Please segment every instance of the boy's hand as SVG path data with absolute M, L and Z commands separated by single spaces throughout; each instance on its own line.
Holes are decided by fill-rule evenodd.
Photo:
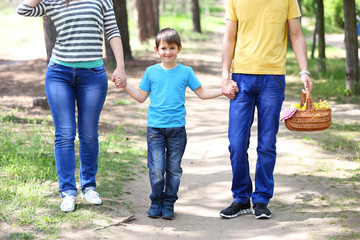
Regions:
M 239 90 L 237 84 L 233 80 L 229 79 L 223 79 L 222 86 L 222 90 L 224 95 L 229 98 L 233 100 L 234 98 L 235 100 L 236 95 Z
M 124 83 L 123 79 L 116 77 L 115 78 L 114 82 L 116 87 L 119 88 L 125 88 L 126 87 L 126 83 Z
M 126 74 L 124 70 L 119 70 L 121 69 L 116 68 L 113 73 L 112 76 L 111 81 L 114 82 L 116 87 L 119 88 L 125 88 L 127 83 Z

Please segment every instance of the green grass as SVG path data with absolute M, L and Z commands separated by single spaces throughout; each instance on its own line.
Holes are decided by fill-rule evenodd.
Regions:
M 34 123 L 33 119 L 22 119 L 15 117 L 14 113 L 8 114 L 0 113 L 0 186 L 0 214 L 0 219 L 10 225 L 23 228 L 25 232 L 17 233 L 12 233 L 9 239 L 36 239 L 40 236 L 48 236 L 44 239 L 56 237 L 66 222 L 76 229 L 95 227 L 92 221 L 94 217 L 107 219 L 115 213 L 119 205 L 129 205 L 118 200 L 124 192 L 131 194 L 124 190 L 124 184 L 128 181 L 134 180 L 136 176 L 136 169 L 140 168 L 140 161 L 146 157 L 146 153 L 143 149 L 139 149 L 132 146 L 132 142 L 120 128 L 102 136 L 100 143 L 99 166 L 97 178 L 98 190 L 101 195 L 109 199 L 100 207 L 93 207 L 82 202 L 78 203 L 77 210 L 71 214 L 66 214 L 59 211 L 60 200 L 58 194 L 57 179 L 53 148 L 53 128 L 45 121 Z M 77 170 L 80 164 L 77 155 Z
M 79 201 L 76 211 L 70 214 L 65 214 L 59 211 L 59 203 L 57 179 L 53 153 L 53 127 L 48 121 L 30 118 L 23 118 L 15 111 L 11 113 L 4 113 L 0 111 L 0 186 L 0 220 L 24 231 L 11 233 L 8 239 L 49 239 L 56 238 L 66 225 L 75 229 L 94 228 L 94 217 L 110 221 L 120 207 L 131 210 L 131 203 L 122 201 L 121 196 L 132 193 L 125 189 L 125 184 L 129 181 L 136 179 L 136 171 L 144 171 L 145 167 L 140 164 L 141 159 L 145 158 L 146 154 L 145 150 L 134 147 L 131 139 L 127 138 L 127 128 L 121 127 L 101 136 L 100 140 L 99 167 L 97 178 L 98 192 L 107 199 L 102 206 L 93 207 Z M 332 100 L 334 104 L 348 102 L 359 103 L 359 98 L 345 96 L 345 59 L 340 57 L 343 53 L 341 49 L 327 47 L 327 70 L 324 74 L 317 73 L 317 60 L 309 59 L 309 65 L 314 83 L 313 97 L 316 102 L 320 99 Z M 307 141 L 311 141 L 334 153 L 334 158 L 343 154 L 351 157 L 345 159 L 360 162 L 359 152 L 360 132 L 359 124 L 333 120 L 332 125 L 327 131 L 315 133 L 304 133 L 297 135 Z M 222 9 L 215 5 L 202 10 L 202 22 L 203 34 L 193 33 L 190 14 L 164 14 L 160 20 L 160 27 L 172 27 L 178 30 L 184 43 L 191 46 L 183 51 L 193 51 L 196 45 L 208 40 L 224 26 Z M 6 47 L 43 34 L 41 18 L 26 18 L 14 15 L 14 9 L 2 8 L 0 12 L 0 27 L 6 35 L 0 40 L 0 47 Z M 348 170 L 350 177 L 346 179 L 336 178 L 330 179 L 330 186 L 336 188 L 350 185 L 348 196 L 344 198 L 351 204 L 344 207 L 354 208 L 358 197 L 356 193 L 360 177 L 360 169 Z M 289 49 L 287 63 L 287 76 L 298 80 L 287 83 L 286 95 L 300 99 L 301 90 L 303 86 L 300 82 L 298 75 L 299 69 L 293 53 Z M 327 194 L 312 199 L 336 206 L 342 206 L 342 200 Z M 139 46 L 132 47 L 133 51 L 152 52 L 153 39 Z M 359 234 L 348 230 L 332 239 L 359 239 Z M 131 38 L 135 38 L 133 17 L 129 23 Z M 327 172 L 331 170 L 326 166 L 315 171 Z M 132 102 L 119 100 L 116 104 L 127 105 Z M 309 204 L 299 205 L 299 209 L 312 208 Z M 136 135 L 144 136 L 146 132 L 139 130 Z M 315 181 L 313 177 L 309 176 L 308 182 Z M 297 174 L 293 177 L 302 177 L 303 174 Z M 347 217 L 345 214 L 341 221 L 345 221 Z M 23 29 L 20 31 L 10 31 L 13 29 Z M 77 155 L 77 170 L 79 165 L 79 160 Z M 203 0 L 211 4 L 212 0 Z M 309 42 L 308 50 L 312 48 Z M 311 30 L 304 33 L 311 34 Z
M 333 47 L 327 47 L 327 53 L 329 57 L 326 60 L 326 71 L 320 74 L 317 70 L 317 59 L 308 59 L 309 70 L 311 73 L 311 77 L 314 84 L 312 95 L 313 100 L 317 103 L 320 99 L 332 101 L 332 104 L 343 103 L 353 103 L 358 104 L 360 101 L 360 96 L 347 96 L 346 92 L 345 65 L 345 58 L 337 57 L 342 55 L 344 50 Z M 349 123 L 333 119 L 332 120 L 332 124 L 330 128 L 322 134 L 323 133 L 311 133 L 299 134 L 301 137 L 310 141 L 316 141 L 323 149 L 332 151 L 340 154 L 347 153 L 353 159 L 360 161 L 360 128 L 358 123 Z M 286 91 L 286 96 L 296 97 L 300 102 L 301 96 L 301 91 L 304 87 L 300 80 L 298 75 L 299 69 L 296 59 L 292 51 L 289 48 L 287 55 L 287 63 L 286 68 L 287 72 L 287 76 L 296 80 L 287 82 Z M 311 44 L 308 42 L 308 49 L 310 49 Z
M 115 104 L 120 105 L 131 105 L 136 104 L 134 102 L 126 100 L 119 100 L 115 102 Z
M 334 100 L 338 102 L 345 103 L 356 103 L 360 102 L 360 96 L 348 96 L 346 89 L 345 58 L 336 57 L 328 57 L 326 60 L 326 71 L 322 73 L 318 72 L 317 67 L 317 59 L 308 59 L 309 70 L 311 73 L 311 77 L 314 84 L 313 92 L 312 93 L 312 97 L 317 101 L 320 99 Z M 301 91 L 300 91 L 303 87 L 303 85 L 298 77 L 299 69 L 297 62 L 292 50 L 288 50 L 287 57 L 287 63 L 286 67 L 287 75 L 299 80 L 287 84 L 287 94 L 297 97 L 301 97 Z M 339 56 L 343 50 L 337 48 L 331 47 L 327 47 L 327 51 L 328 55 L 332 55 Z M 310 49 L 309 44 L 308 45 L 308 49 Z M 308 53 L 309 57 L 311 55 Z

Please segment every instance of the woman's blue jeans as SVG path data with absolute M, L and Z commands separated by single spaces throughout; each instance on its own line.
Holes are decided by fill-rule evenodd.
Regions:
M 178 198 L 177 193 L 179 189 L 180 181 L 182 174 L 181 161 L 186 147 L 187 139 L 185 127 L 167 128 L 158 128 L 148 127 L 147 132 L 148 156 L 148 161 L 149 175 L 152 192 L 150 196 L 151 201 L 166 205 L 173 205 Z
M 108 85 L 106 73 L 104 66 L 89 69 L 85 68 L 74 68 L 65 66 L 50 62 L 48 66 L 45 81 L 45 87 L 48 101 L 52 115 L 55 127 L 55 158 L 59 184 L 59 188 L 60 196 L 63 197 L 63 193 L 76 196 L 77 192 L 75 177 L 75 144 L 76 128 L 78 127 L 80 166 L 79 174 L 81 189 L 90 188 L 96 188 L 96 183 L 95 178 L 98 167 L 98 155 L 99 151 L 98 134 L 98 126 L 100 114 L 105 101 Z M 78 118 L 76 127 L 76 106 Z
M 252 198 L 252 203 L 262 202 L 267 204 L 273 195 L 274 184 L 273 171 L 275 166 L 276 156 L 276 137 L 279 127 L 279 117 L 283 101 L 285 97 L 285 75 L 263 75 L 233 74 L 232 78 L 238 85 L 239 91 L 235 99 L 230 101 L 229 120 L 229 129 L 228 134 L 230 143 L 229 148 L 233 175 L 232 186 L 232 190 L 234 201 L 241 203 L 246 203 Z M 252 182 L 249 171 L 248 149 L 250 141 L 251 127 L 253 123 L 255 107 L 257 108 L 258 120 L 258 134 L 257 157 L 255 180 L 255 190 L 253 193 Z

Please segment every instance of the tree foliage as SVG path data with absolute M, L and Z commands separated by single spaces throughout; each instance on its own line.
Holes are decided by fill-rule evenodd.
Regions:
M 344 19 L 343 0 L 323 0 L 324 4 L 324 16 L 326 24 L 328 29 L 332 29 L 337 28 L 344 29 Z M 316 12 L 316 0 L 302 0 L 302 5 L 306 15 L 313 16 L 315 16 Z M 360 0 L 355 0 L 356 15 L 360 17 Z

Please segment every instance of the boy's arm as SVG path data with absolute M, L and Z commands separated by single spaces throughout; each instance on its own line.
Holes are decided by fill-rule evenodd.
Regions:
M 124 88 L 125 91 L 134 99 L 140 103 L 143 103 L 147 98 L 150 92 L 144 91 L 140 89 L 136 89 L 130 85 L 128 83 Z
M 221 88 L 217 89 L 206 89 L 201 86 L 194 90 L 194 91 L 196 95 L 200 98 L 204 100 L 206 99 L 210 99 L 218 97 L 222 95 L 223 95 L 222 89 Z

